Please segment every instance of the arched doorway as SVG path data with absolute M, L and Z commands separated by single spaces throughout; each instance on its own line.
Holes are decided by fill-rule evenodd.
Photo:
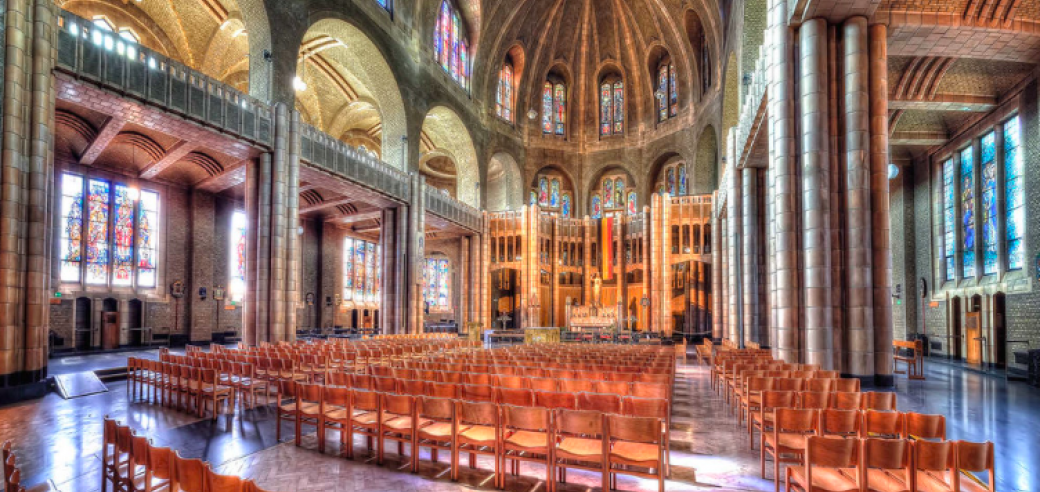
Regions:
M 146 341 L 144 337 L 143 324 L 143 304 L 141 300 L 137 299 L 133 299 L 129 301 L 127 310 L 129 334 L 129 342 L 131 346 L 140 346 L 144 345 Z
M 1006 368 L 1008 363 L 1007 344 L 1006 307 L 1006 293 L 999 292 L 993 296 L 993 314 L 992 318 L 993 328 L 993 345 L 994 355 L 993 361 L 999 368 Z
M 962 359 L 962 326 L 961 301 L 961 297 L 952 297 L 950 304 L 950 332 L 948 352 L 948 356 L 956 360 Z
M 74 349 L 77 351 L 85 351 L 92 349 L 92 317 L 92 299 L 85 297 L 79 297 L 75 299 L 74 314 Z

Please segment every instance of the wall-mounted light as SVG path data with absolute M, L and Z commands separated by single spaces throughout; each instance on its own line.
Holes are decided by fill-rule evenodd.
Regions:
M 898 176 L 899 172 L 899 168 L 897 165 L 890 163 L 888 166 L 888 177 L 890 180 L 895 178 Z
M 538 114 L 536 110 L 534 109 L 530 109 L 527 114 L 527 115 L 530 120 L 534 120 L 537 118 Z
M 300 92 L 306 91 L 308 86 L 304 80 L 300 76 L 295 76 L 292 81 L 293 87 L 295 91 Z

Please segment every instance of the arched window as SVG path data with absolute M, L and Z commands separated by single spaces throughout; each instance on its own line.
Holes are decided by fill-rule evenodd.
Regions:
M 450 269 L 449 260 L 441 258 L 427 258 L 424 270 L 424 301 L 430 312 L 445 312 L 450 311 Z
M 246 289 L 246 283 L 247 217 L 245 213 L 240 211 L 236 211 L 232 214 L 231 229 L 229 236 L 229 283 L 227 292 L 229 300 L 233 303 L 243 301 Z
M 468 39 L 458 11 L 449 0 L 443 0 L 441 5 L 435 30 L 434 49 L 438 61 L 441 65 L 452 77 L 461 86 L 468 89 L 470 72 Z
M 673 162 L 665 166 L 660 172 L 658 176 L 657 187 L 657 192 L 662 194 L 666 193 L 672 196 L 679 196 L 686 195 L 688 191 L 688 174 L 686 165 L 682 162 Z
M 627 182 L 627 178 L 623 175 L 612 174 L 603 178 L 592 194 L 590 201 L 590 218 L 599 218 L 627 213 L 634 214 L 638 212 L 637 194 Z
M 100 179 L 90 179 L 74 174 L 63 174 L 61 180 L 61 243 L 60 247 L 61 281 L 67 282 L 126 287 L 156 287 L 156 255 L 159 197 L 157 193 L 150 191 L 140 191 L 127 185 Z
M 698 45 L 699 49 L 699 61 L 702 86 L 702 94 L 707 92 L 710 89 L 712 81 L 712 66 L 709 49 L 704 30 L 702 29 L 699 33 L 699 41 Z
M 507 59 L 504 63 L 499 74 L 498 86 L 496 94 L 496 111 L 498 116 L 510 122 L 513 122 L 513 92 L 514 72 L 512 62 Z
M 566 117 L 566 87 L 563 82 L 548 80 L 543 85 L 543 89 L 542 102 L 543 106 L 542 125 L 543 134 L 553 134 L 561 136 L 565 136 Z
M 664 121 L 678 114 L 678 103 L 676 77 L 676 70 L 674 65 L 667 56 L 659 63 L 657 71 L 656 82 L 655 97 L 658 113 L 658 121 Z
M 373 303 L 379 300 L 381 273 L 379 266 L 380 247 L 374 243 L 352 238 L 347 236 L 344 240 L 343 261 L 343 300 L 356 303 Z
M 600 102 L 601 108 L 600 121 L 600 134 L 604 136 L 622 134 L 624 130 L 624 85 L 620 78 L 614 77 L 604 78 L 600 85 Z

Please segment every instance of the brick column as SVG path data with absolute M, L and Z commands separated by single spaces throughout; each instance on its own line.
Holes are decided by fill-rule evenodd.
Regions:
M 405 253 L 401 240 L 399 242 L 402 216 L 402 207 L 382 210 L 382 225 L 380 231 L 380 249 L 381 253 L 380 266 L 382 270 L 379 302 L 380 326 L 383 333 L 392 334 L 402 333 L 402 320 L 406 318 L 402 301 L 404 297 L 405 277 L 404 264 Z
M 889 139 L 888 116 L 887 26 L 878 24 L 869 27 L 870 60 L 870 128 L 871 132 L 870 151 L 872 224 L 873 276 L 875 384 L 886 386 L 894 385 L 892 358 L 893 354 L 892 341 L 891 275 L 892 267 L 890 238 L 889 181 L 887 176 Z
M 406 228 L 407 236 L 407 255 L 405 264 L 409 266 L 406 282 L 406 293 L 408 318 L 407 323 L 407 333 L 421 333 L 423 329 L 423 313 L 422 282 L 425 254 L 425 184 L 421 175 L 415 173 L 412 178 L 411 202 L 409 206 L 410 217 Z
M 723 292 L 722 284 L 723 280 L 722 273 L 722 241 L 721 220 L 719 220 L 717 211 L 718 193 L 716 192 L 713 197 L 713 207 L 711 213 L 711 226 L 712 230 L 711 241 L 711 264 L 712 304 L 711 308 L 712 314 L 712 337 L 714 342 L 719 342 L 723 336 L 722 316 L 723 306 L 722 296 Z
M 830 185 L 830 158 L 828 108 L 827 22 L 822 19 L 811 19 L 800 27 L 800 59 L 799 88 L 801 131 L 802 201 L 803 242 L 804 248 L 805 347 L 802 360 L 829 369 L 833 367 L 833 333 L 831 291 L 832 287 L 830 221 L 831 208 Z
M 760 218 L 760 203 L 758 169 L 752 168 L 741 169 L 742 216 L 741 253 L 743 291 L 743 319 L 745 330 L 743 338 L 745 342 L 751 341 L 763 344 L 768 343 L 760 329 L 762 322 L 761 312 L 764 307 L 761 302 L 760 289 L 761 278 L 758 266 L 762 239 L 758 226 Z

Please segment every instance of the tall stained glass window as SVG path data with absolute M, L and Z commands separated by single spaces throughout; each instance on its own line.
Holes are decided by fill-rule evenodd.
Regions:
M 604 136 L 620 134 L 624 131 L 624 86 L 622 80 L 611 78 L 603 81 L 600 87 L 600 134 Z
M 357 303 L 369 303 L 378 302 L 380 296 L 381 266 L 380 253 L 381 249 L 379 245 L 359 239 L 345 237 L 343 245 L 343 265 L 342 276 L 343 280 L 342 295 L 343 301 Z
M 1022 158 L 1020 150 L 1020 135 L 1019 117 L 1016 116 L 1006 122 L 1004 127 L 1003 138 L 1005 174 L 1005 193 L 1007 257 L 1007 270 L 1019 270 L 1024 267 L 1025 255 L 1023 242 L 1025 222 Z
M 554 114 L 553 109 L 553 86 L 550 82 L 546 81 L 543 86 L 543 91 L 542 102 L 543 106 L 542 111 L 542 127 L 543 133 L 548 134 L 553 133 L 553 119 Z
M 228 298 L 233 302 L 243 301 L 246 290 L 246 261 L 247 239 L 247 215 L 241 211 L 236 211 L 232 214 L 231 227 L 229 238 L 229 277 Z
M 143 287 L 154 287 L 156 283 L 156 236 L 159 223 L 159 198 L 157 193 L 149 191 L 141 191 L 138 212 L 137 235 L 137 264 L 138 274 L 137 285 Z
M 549 191 L 548 178 L 543 176 L 539 178 L 539 195 L 538 204 L 541 206 L 548 206 L 549 202 Z
M 108 280 L 110 261 L 108 230 L 110 207 L 110 186 L 107 181 L 92 179 L 88 181 L 87 196 L 87 211 L 88 215 L 86 251 L 87 251 L 86 280 L 88 284 L 105 284 Z
M 943 239 L 944 277 L 948 282 L 955 279 L 955 250 L 956 198 L 953 160 L 949 159 L 942 163 L 943 195 Z
M 62 177 L 61 222 L 61 241 L 60 248 L 61 270 L 61 280 L 68 282 L 78 282 L 81 276 L 83 238 L 82 234 L 83 224 L 84 193 L 83 189 L 84 181 L 82 177 L 65 173 Z
M 354 239 L 347 236 L 344 240 L 343 267 L 343 284 L 342 299 L 345 301 L 352 301 L 354 290 L 353 286 L 354 282 Z
M 606 208 L 614 208 L 614 181 L 610 178 L 605 178 L 602 184 L 603 197 L 604 199 L 603 206 Z
M 60 277 L 62 282 L 85 282 L 91 285 L 109 285 L 119 287 L 154 287 L 156 274 L 156 247 L 159 199 L 155 192 L 137 190 L 121 183 L 114 183 L 101 179 L 88 179 L 72 174 L 62 174 L 61 179 L 61 239 L 59 257 L 61 264 Z
M 498 116 L 508 121 L 513 122 L 513 83 L 514 79 L 512 63 L 507 60 L 500 71 L 499 76 L 498 86 L 496 94 L 496 111 Z
M 458 84 L 465 88 L 469 88 L 469 64 L 468 41 L 466 37 L 459 13 L 449 0 L 443 0 L 441 6 L 435 28 L 434 41 L 434 51 L 439 63 Z
M 602 201 L 601 197 L 599 193 L 594 193 L 591 199 L 591 218 L 598 219 L 602 217 Z
M 560 205 L 560 180 L 555 178 L 551 180 L 550 189 L 549 206 L 554 208 Z
M 114 238 L 113 271 L 112 285 L 119 286 L 125 286 L 132 285 L 134 262 L 134 211 L 136 198 L 136 191 L 132 190 L 126 186 L 117 184 L 114 188 Z
M 561 136 L 565 134 L 566 116 L 566 92 L 565 87 L 561 82 L 554 85 L 554 108 L 555 130 L 555 134 Z
M 976 237 L 976 231 L 975 222 L 976 216 L 974 163 L 973 156 L 973 148 L 970 146 L 960 152 L 961 163 L 960 172 L 963 241 L 963 255 L 962 270 L 964 278 L 973 278 L 976 273 L 976 257 L 975 253 Z
M 980 139 L 980 150 L 981 156 L 980 163 L 982 182 L 982 217 L 983 275 L 989 275 L 996 274 L 998 269 L 997 196 L 997 177 L 995 132 L 989 132 Z
M 686 195 L 688 188 L 688 178 L 685 164 L 677 166 L 678 170 L 678 195 Z
M 655 97 L 657 108 L 658 121 L 664 121 L 678 114 L 678 99 L 676 81 L 676 70 L 674 65 L 667 57 L 658 64 Z
M 441 258 L 427 258 L 425 268 L 423 273 L 424 277 L 424 300 L 430 310 L 436 312 L 441 312 L 449 310 L 450 288 L 450 265 L 449 260 Z
M 354 263 L 355 279 L 354 288 L 355 286 L 354 299 L 357 302 L 365 302 L 366 274 L 366 248 L 364 242 L 355 243 L 355 252 Z
M 561 215 L 568 218 L 571 214 L 572 202 L 572 198 L 570 192 L 564 192 L 562 196 Z
M 628 205 L 628 212 L 631 214 L 636 214 L 638 210 L 637 207 L 637 196 L 635 191 L 630 191 L 628 194 L 627 207 Z
M 564 84 L 560 82 L 547 81 L 543 84 L 542 105 L 542 128 L 543 134 L 565 136 L 566 118 L 566 88 Z

